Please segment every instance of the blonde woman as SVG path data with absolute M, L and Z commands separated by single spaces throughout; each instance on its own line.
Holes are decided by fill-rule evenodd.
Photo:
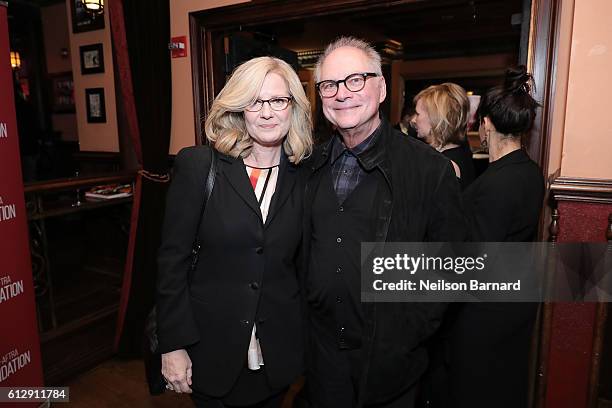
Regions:
M 474 180 L 475 174 L 471 151 L 466 141 L 466 136 L 469 113 L 469 102 L 465 90 L 457 84 L 451 83 L 442 83 L 444 84 L 430 86 L 415 96 L 416 113 L 411 121 L 416 129 L 418 137 L 422 139 L 440 152 L 450 160 L 463 190 Z
M 299 181 L 297 167 L 312 150 L 310 107 L 298 77 L 287 63 L 273 57 L 259 57 L 251 60 L 238 67 L 213 103 L 205 125 L 206 137 L 217 153 L 217 170 L 214 187 L 203 214 L 200 231 L 196 231 L 211 157 L 209 147 L 200 146 L 183 149 L 176 158 L 172 183 L 169 190 L 160 250 L 157 301 L 159 350 L 162 354 L 162 373 L 173 391 L 191 393 L 197 407 L 226 407 L 237 406 L 280 407 L 284 391 L 303 371 L 303 343 L 301 306 L 297 274 L 297 259 L 301 241 L 303 187 Z M 199 259 L 194 272 L 188 277 L 193 240 L 197 232 L 201 245 Z

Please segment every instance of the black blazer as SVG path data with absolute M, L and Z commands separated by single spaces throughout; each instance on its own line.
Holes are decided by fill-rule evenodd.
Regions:
M 544 194 L 544 180 L 538 165 L 532 161 L 523 150 L 519 149 L 510 153 L 491 163 L 485 172 L 465 190 L 463 197 L 472 241 L 493 242 L 524 242 L 533 241 L 537 235 L 539 217 L 542 206 Z
M 210 396 L 221 397 L 229 391 L 245 365 L 252 327 L 256 325 L 270 386 L 275 389 L 288 385 L 303 371 L 303 345 L 301 305 L 296 266 L 300 248 L 303 190 L 299 185 L 297 168 L 283 156 L 276 189 L 265 226 L 242 160 L 218 154 L 218 168 L 214 188 L 204 213 L 200 234 L 202 246 L 197 267 L 190 283 L 187 278 L 196 226 L 204 194 L 204 186 L 210 163 L 208 147 L 185 148 L 176 156 L 172 183 L 168 191 L 166 211 L 158 260 L 159 268 L 157 287 L 157 314 L 159 349 L 162 353 L 184 348 L 189 352 L 193 365 L 193 389 Z

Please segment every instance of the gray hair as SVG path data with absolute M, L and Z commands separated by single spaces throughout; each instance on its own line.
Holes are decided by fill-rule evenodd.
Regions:
M 324 61 L 327 56 L 337 49 L 344 47 L 350 47 L 362 50 L 370 62 L 372 72 L 382 76 L 381 57 L 379 53 L 366 41 L 350 36 L 343 36 L 338 38 L 328 45 L 323 53 L 319 58 L 315 66 L 315 83 L 320 81 L 321 68 Z

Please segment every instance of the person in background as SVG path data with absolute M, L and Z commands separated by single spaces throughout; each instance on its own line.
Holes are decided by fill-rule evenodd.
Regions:
M 414 99 L 416 112 L 413 118 L 412 122 L 417 131 L 418 136 L 445 156 L 451 161 L 457 178 L 463 191 L 474 179 L 475 173 L 471 150 L 466 140 L 469 115 L 469 102 L 465 90 L 457 84 L 451 83 L 442 83 L 444 84 L 430 86 L 417 94 Z
M 305 294 L 308 304 L 309 348 L 306 380 L 308 397 L 313 408 L 394 407 L 413 408 L 419 380 L 427 365 L 427 353 L 422 343 L 437 329 L 446 305 L 437 303 L 361 303 L 361 242 L 435 241 L 462 241 L 465 231 L 459 189 L 450 162 L 436 151 L 395 129 L 380 116 L 379 107 L 386 97 L 386 85 L 382 73 L 380 56 L 367 42 L 351 37 L 341 37 L 327 46 L 315 68 L 316 86 L 322 102 L 323 112 L 335 130 L 330 142 L 316 147 L 310 162 L 305 196 L 304 219 Z
M 297 75 L 287 63 L 273 57 L 261 57 L 250 60 L 238 67 L 214 101 L 205 124 L 206 136 L 218 157 L 214 188 L 205 207 L 200 230 L 196 231 L 203 203 L 204 187 L 212 155 L 208 146 L 189 147 L 179 152 L 175 161 L 172 184 L 169 189 L 158 259 L 157 308 L 158 350 L 162 355 L 162 372 L 170 389 L 191 394 L 196 406 L 206 408 L 240 407 L 277 408 L 281 406 L 284 392 L 304 370 L 302 299 L 297 276 L 302 237 L 303 184 L 297 167 L 312 151 L 310 106 Z M 194 238 L 197 234 L 201 245 L 199 260 L 193 273 L 189 274 Z
M 406 101 L 402 109 L 400 122 L 399 122 L 393 127 L 398 130 L 399 130 L 406 135 L 413 137 L 418 138 L 417 132 L 411 122 L 413 117 L 416 113 L 415 108 L 412 101 Z
M 505 83 L 488 91 L 482 98 L 477 113 L 480 123 L 480 142 L 489 146 L 489 168 L 465 190 L 463 196 L 470 234 L 473 241 L 484 242 L 527 242 L 537 239 L 538 223 L 544 196 L 544 179 L 541 171 L 522 148 L 522 140 L 532 128 L 538 104 L 530 94 L 531 76 L 523 66 L 507 70 Z M 523 408 L 528 406 L 528 359 L 533 325 L 537 310 L 537 303 L 468 303 L 461 305 L 451 326 L 449 354 L 449 408 Z

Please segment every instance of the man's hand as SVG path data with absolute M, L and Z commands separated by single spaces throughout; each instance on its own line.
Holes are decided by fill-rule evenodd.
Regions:
M 192 389 L 190 387 L 192 383 L 192 363 L 187 352 L 183 349 L 179 349 L 171 352 L 162 354 L 162 374 L 164 377 L 177 393 L 192 393 Z

